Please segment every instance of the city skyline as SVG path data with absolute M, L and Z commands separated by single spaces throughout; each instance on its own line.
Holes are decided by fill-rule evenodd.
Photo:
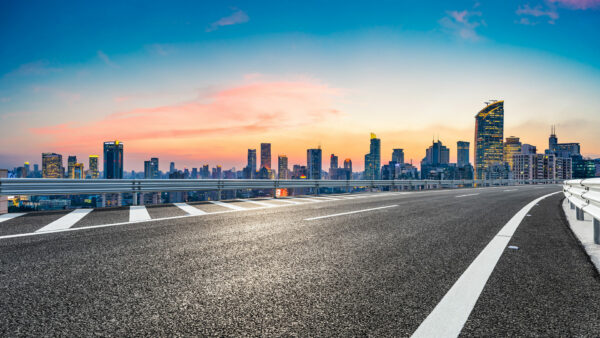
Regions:
M 290 163 L 303 163 L 307 147 L 320 144 L 326 152 L 353 159 L 354 167 L 362 169 L 366 150 L 362 141 L 364 133 L 373 132 L 381 138 L 382 164 L 394 148 L 405 148 L 405 160 L 418 164 L 433 137 L 453 146 L 456 141 L 472 141 L 472 117 L 490 97 L 506 100 L 505 135 L 517 135 L 526 143 L 543 146 L 551 124 L 565 140 L 581 142 L 584 156 L 600 158 L 600 145 L 595 131 L 600 128 L 600 55 L 598 51 L 600 26 L 598 1 L 548 0 L 533 4 L 522 2 L 507 5 L 490 2 L 432 2 L 424 6 L 395 3 L 356 4 L 331 2 L 314 12 L 310 4 L 258 4 L 243 2 L 236 4 L 181 4 L 166 11 L 158 5 L 146 8 L 143 16 L 133 15 L 135 8 L 117 7 L 109 25 L 92 20 L 100 5 L 71 3 L 78 16 L 68 16 L 59 7 L 37 2 L 37 12 L 20 3 L 2 4 L 11 15 L 3 21 L 2 31 L 15 48 L 0 52 L 0 138 L 0 167 L 13 167 L 38 158 L 41 152 L 53 152 L 82 159 L 102 151 L 98 145 L 107 140 L 120 139 L 128 145 L 125 170 L 143 170 L 143 162 L 153 155 L 189 168 L 202 164 L 243 167 L 246 149 L 267 141 L 272 144 L 272 161 L 279 154 L 287 154 Z M 456 151 L 452 151 L 451 160 L 456 161 Z M 115 40 L 115 26 L 121 32 Z

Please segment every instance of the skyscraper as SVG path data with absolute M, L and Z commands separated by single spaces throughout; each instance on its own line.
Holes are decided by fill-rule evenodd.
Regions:
M 157 158 L 150 158 L 152 159 L 148 161 L 144 161 L 144 178 L 147 179 L 158 179 L 159 177 L 159 159 Z
M 90 178 L 94 179 L 98 179 L 99 177 L 98 160 L 99 156 L 97 155 L 90 155 L 89 158 L 89 172 Z
M 170 166 L 169 173 L 174 173 L 176 171 L 175 164 L 174 162 L 170 162 Z
M 503 160 L 503 145 L 504 101 L 494 101 L 487 104 L 475 117 L 475 179 L 481 179 L 485 177 L 485 171 L 489 168 L 495 165 L 502 164 Z
M 514 160 L 514 155 L 521 153 L 521 143 L 518 137 L 511 136 L 506 138 L 506 142 L 504 144 L 503 150 L 503 154 L 504 162 L 508 163 L 511 170 L 513 170 Z
M 346 178 L 344 178 L 349 180 L 352 179 L 352 162 L 350 158 L 348 158 L 344 160 L 344 169 L 346 174 Z
M 248 149 L 247 162 L 247 168 L 248 175 L 247 173 L 248 178 L 254 178 L 256 174 L 257 168 L 257 160 L 256 149 Z
M 288 168 L 288 159 L 286 155 L 279 155 L 278 158 L 278 178 L 281 179 L 287 179 L 289 175 L 288 174 L 289 169 Z
M 104 143 L 104 175 L 106 179 L 123 179 L 123 143 L 119 141 L 109 141 Z
M 261 168 L 264 167 L 270 170 L 271 168 L 271 144 L 269 143 L 261 143 Z
M 84 164 L 82 163 L 76 163 L 72 165 L 71 176 L 68 178 L 75 179 L 83 179 L 85 178 L 84 169 Z
M 322 150 L 319 148 L 315 149 L 307 149 L 307 163 L 308 179 L 321 179 L 322 161 Z
M 457 166 L 459 167 L 463 167 L 466 165 L 470 164 L 469 153 L 470 155 L 470 143 L 465 141 L 458 141 L 457 144 Z
M 331 154 L 330 159 L 330 169 L 337 169 L 338 167 L 338 156 L 334 155 L 336 154 Z
M 42 153 L 42 178 L 63 178 L 64 174 L 63 164 L 62 159 L 62 155 L 53 153 Z
M 397 148 L 398 149 L 393 149 L 392 156 L 392 162 L 394 162 L 398 164 L 404 164 L 404 153 L 403 149 Z
M 426 157 L 423 159 L 423 163 L 434 166 L 445 165 L 449 164 L 449 157 L 450 153 L 448 148 L 442 144 L 442 142 L 438 140 L 437 142 L 433 142 L 432 146 L 426 149 Z
M 365 155 L 365 179 L 380 179 L 381 155 L 381 140 L 377 138 L 375 134 L 371 132 L 370 147 L 370 152 Z
M 67 176 L 68 178 L 72 178 L 73 174 L 73 168 L 77 162 L 77 157 L 75 156 L 68 156 L 68 167 Z

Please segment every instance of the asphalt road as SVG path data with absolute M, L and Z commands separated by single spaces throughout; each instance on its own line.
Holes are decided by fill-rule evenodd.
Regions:
M 218 211 L 195 217 L 182 217 L 178 207 L 147 208 L 151 217 L 172 217 L 168 219 L 89 229 L 85 226 L 110 217 L 112 223 L 127 222 L 119 209 L 95 210 L 76 224 L 73 231 L 0 239 L 0 336 L 65 335 L 69 336 L 260 335 L 342 336 L 411 336 L 470 264 L 512 216 L 533 199 L 561 189 L 557 186 L 529 186 L 387 194 L 355 199 L 304 201 L 283 206 L 286 202 L 262 201 L 282 206 L 268 209 L 243 201 L 245 210 Z M 559 208 L 560 193 L 538 203 L 511 239 L 520 250 L 505 250 L 461 333 L 468 336 L 497 335 L 599 335 L 600 279 L 566 227 Z M 38 219 L 11 220 L 0 224 L 13 234 L 22 232 L 19 223 L 32 232 L 49 218 L 63 217 L 52 213 L 44 216 L 21 216 Z M 215 206 L 195 205 L 204 211 Z

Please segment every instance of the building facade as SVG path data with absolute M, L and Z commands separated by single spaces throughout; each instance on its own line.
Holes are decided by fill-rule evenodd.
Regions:
M 370 149 L 369 153 L 365 155 L 365 165 L 364 178 L 370 180 L 376 180 L 380 179 L 381 155 L 381 140 L 373 133 L 371 133 L 370 145 Z
M 104 143 L 104 177 L 107 179 L 123 179 L 123 143 L 119 141 L 109 141 Z
M 42 178 L 64 178 L 64 170 L 63 166 L 62 155 L 54 153 L 42 153 Z
M 269 170 L 271 170 L 271 144 L 269 143 L 261 143 L 261 168 L 265 168 Z
M 278 178 L 281 179 L 288 179 L 289 177 L 288 157 L 285 155 L 279 155 L 278 158 Z
M 98 179 L 100 175 L 99 176 L 99 171 L 98 162 L 99 156 L 97 155 L 90 155 L 89 158 L 89 164 L 88 173 L 90 178 L 93 179 Z
M 307 163 L 308 179 L 321 179 L 322 163 L 322 150 L 319 148 L 315 149 L 307 149 Z
M 509 167 L 512 171 L 514 163 L 513 164 L 514 155 L 521 153 L 521 143 L 519 138 L 514 136 L 506 137 L 506 142 L 504 143 L 503 152 L 503 161 L 509 164 Z
M 457 144 L 457 166 L 459 167 L 463 167 L 466 165 L 470 164 L 470 142 L 462 141 L 458 141 Z
M 493 166 L 503 163 L 503 145 L 504 113 L 504 101 L 493 101 L 485 106 L 475 117 L 475 136 L 474 159 L 475 177 L 478 179 L 483 179 L 487 170 Z

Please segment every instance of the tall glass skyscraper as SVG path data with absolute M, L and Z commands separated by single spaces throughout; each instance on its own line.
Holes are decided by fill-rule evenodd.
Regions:
M 398 164 L 404 164 L 404 153 L 403 149 L 397 148 L 398 149 L 393 149 L 392 156 L 392 161 L 397 163 Z
M 381 140 L 373 133 L 371 133 L 370 148 L 370 152 L 365 155 L 365 179 L 371 179 L 376 180 L 380 179 L 381 155 Z
M 62 159 L 62 155 L 53 153 L 42 153 L 42 178 L 63 178 L 64 174 L 63 164 Z
M 68 167 L 67 176 L 68 178 L 72 178 L 73 176 L 73 169 L 74 167 L 77 163 L 77 157 L 75 156 L 68 156 Z
M 503 147 L 504 101 L 496 101 L 490 103 L 475 116 L 475 179 L 484 179 L 486 170 L 491 167 L 497 165 L 502 164 L 503 160 Z
M 271 168 L 271 144 L 269 143 L 261 143 L 261 168 L 264 167 L 270 170 Z
M 514 155 L 521 153 L 521 143 L 519 137 L 512 136 L 507 138 L 504 144 L 504 148 L 503 152 L 504 162 L 508 163 L 511 170 L 513 170 L 514 164 Z
M 465 141 L 458 141 L 457 144 L 457 166 L 459 167 L 463 167 L 466 165 L 470 164 L 469 153 L 470 143 Z
M 288 174 L 289 169 L 288 168 L 288 157 L 285 155 L 279 155 L 278 158 L 278 178 L 281 179 L 287 179 L 289 175 Z
M 252 178 L 254 177 L 257 170 L 257 160 L 256 149 L 248 149 L 247 160 L 247 167 L 249 168 Z
M 94 179 L 98 179 L 99 177 L 98 160 L 99 156 L 97 155 L 90 155 L 89 158 L 89 172 L 90 178 Z
M 322 161 L 322 150 L 319 148 L 315 149 L 307 149 L 307 163 L 308 179 L 321 179 Z
M 104 175 L 106 179 L 123 179 L 123 143 L 119 141 L 109 141 L 104 143 Z

